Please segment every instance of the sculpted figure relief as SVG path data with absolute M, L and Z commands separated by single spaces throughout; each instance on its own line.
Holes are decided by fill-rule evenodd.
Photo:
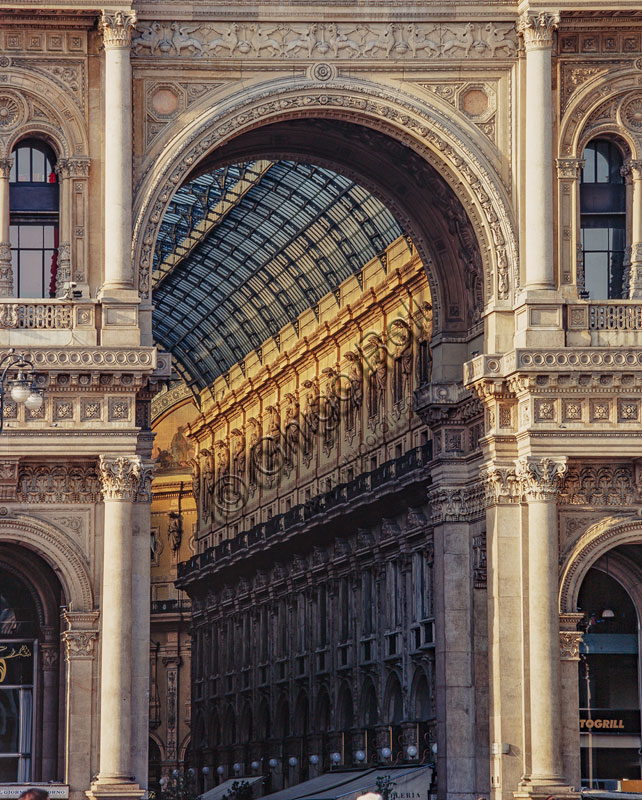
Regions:
M 234 22 L 224 25 L 186 25 L 156 21 L 138 24 L 133 47 L 134 55 L 188 56 L 200 58 L 228 57 L 311 58 L 367 58 L 374 59 L 432 57 L 441 58 L 496 57 L 498 52 L 505 57 L 514 57 L 517 51 L 515 26 L 504 23 L 450 23 L 446 24 L 400 23 L 345 24 L 336 22 L 284 23 L 264 27 L 258 23 Z

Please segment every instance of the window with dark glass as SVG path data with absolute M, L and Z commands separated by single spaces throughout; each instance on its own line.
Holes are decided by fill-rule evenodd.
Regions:
M 623 297 L 624 257 L 626 238 L 626 189 L 621 171 L 622 165 L 622 155 L 616 144 L 608 140 L 596 139 L 588 144 L 583 155 L 585 165 L 582 171 L 580 188 L 581 242 L 584 271 L 585 290 L 591 299 L 616 299 Z
M 29 298 L 55 297 L 57 264 L 59 208 L 59 190 L 55 168 L 55 156 L 51 148 L 44 142 L 34 139 L 21 141 L 14 149 L 10 176 L 10 236 L 15 296 Z

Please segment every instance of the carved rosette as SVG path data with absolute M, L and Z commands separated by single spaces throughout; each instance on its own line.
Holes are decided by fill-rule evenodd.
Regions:
M 141 485 L 141 479 L 143 472 L 140 458 L 136 456 L 100 456 L 98 468 L 101 484 L 101 488 L 104 500 L 120 500 L 133 501 L 136 497 Z
M 527 51 L 533 49 L 551 47 L 553 39 L 553 32 L 558 27 L 560 20 L 559 14 L 555 14 L 543 11 L 537 14 L 523 14 L 520 18 L 518 24 L 518 32 L 523 38 L 525 48 Z
M 136 23 L 136 13 L 119 11 L 109 12 L 103 10 L 101 14 L 101 19 L 99 23 L 99 29 L 103 36 L 104 45 L 106 49 L 121 48 L 130 48 L 132 32 Z
M 484 487 L 486 506 L 516 503 L 520 501 L 519 483 L 517 479 L 515 468 L 511 466 L 501 466 L 491 465 L 480 470 L 480 479 Z
M 559 491 L 562 479 L 568 468 L 566 459 L 557 459 L 545 458 L 539 459 L 524 457 L 517 461 L 516 476 L 521 485 L 521 492 L 528 500 L 547 501 L 555 501 Z
M 579 661 L 580 657 L 580 645 L 583 635 L 581 631 L 560 631 L 560 659 L 564 661 Z
M 80 630 L 71 630 L 63 633 L 62 638 L 65 645 L 65 659 L 67 663 L 73 660 L 90 660 L 94 658 L 95 652 L 95 646 L 98 634 L 96 631 Z

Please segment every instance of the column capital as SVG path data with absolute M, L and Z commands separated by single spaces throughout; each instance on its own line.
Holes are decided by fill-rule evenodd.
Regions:
M 642 180 L 642 160 L 632 159 L 627 159 L 623 164 L 620 170 L 620 174 L 626 179 L 635 180 Z
M 13 164 L 13 160 L 12 156 L 7 158 L 0 158 L 0 178 L 8 179 L 10 175 L 10 172 Z
M 98 635 L 97 631 L 85 630 L 69 630 L 62 633 L 62 639 L 65 645 L 65 659 L 67 663 L 73 660 L 92 660 L 95 655 L 95 645 Z
M 118 10 L 114 11 L 102 10 L 99 25 L 99 30 L 103 36 L 104 45 L 106 49 L 129 48 L 131 43 L 131 34 L 137 20 L 135 11 L 126 12 Z
M 64 158 L 58 160 L 55 167 L 56 172 L 60 178 L 79 177 L 88 177 L 90 166 L 90 159 L 86 158 Z
M 584 166 L 586 162 L 582 159 L 576 158 L 556 158 L 557 174 L 559 179 L 569 179 L 576 180 L 579 178 L 581 170 Z
M 560 659 L 564 661 L 580 661 L 580 646 L 583 634 L 581 631 L 560 631 Z
M 101 483 L 101 488 L 104 500 L 134 500 L 140 488 L 142 471 L 140 456 L 100 456 L 99 460 L 98 470 Z
M 551 501 L 556 500 L 562 478 L 568 468 L 567 459 L 563 457 L 553 459 L 546 457 L 541 459 L 528 457 L 523 457 L 518 460 L 516 468 L 516 475 L 521 485 L 521 492 L 528 500 Z
M 152 499 L 152 482 L 153 476 L 156 466 L 155 462 L 141 462 L 140 467 L 139 485 L 134 498 L 134 501 L 138 503 L 151 503 Z
M 527 50 L 552 47 L 553 31 L 558 27 L 560 20 L 560 14 L 543 11 L 538 13 L 532 14 L 527 12 L 521 15 L 519 19 L 517 28 L 518 32 L 523 38 L 525 49 Z
M 519 483 L 516 473 L 515 467 L 491 464 L 480 469 L 480 479 L 484 488 L 486 503 L 487 506 L 516 503 L 520 501 Z

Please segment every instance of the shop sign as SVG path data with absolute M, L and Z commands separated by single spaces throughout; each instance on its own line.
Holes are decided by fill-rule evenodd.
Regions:
M 580 709 L 580 733 L 640 734 L 640 710 L 594 709 Z
M 20 794 L 30 789 L 37 788 L 42 789 L 48 793 L 50 800 L 67 800 L 69 797 L 69 785 L 46 783 L 30 783 L 22 784 L 12 783 L 10 784 L 0 784 L 0 800 L 14 800 L 20 796 Z

